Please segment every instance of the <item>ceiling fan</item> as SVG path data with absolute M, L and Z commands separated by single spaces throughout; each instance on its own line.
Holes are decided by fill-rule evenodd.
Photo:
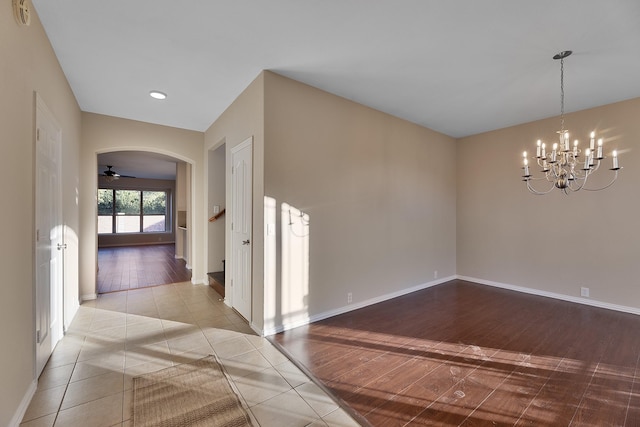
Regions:
M 112 170 L 113 166 L 109 165 L 105 165 L 107 166 L 107 170 L 103 171 L 102 176 L 103 176 L 107 179 L 106 180 L 110 182 L 116 180 L 120 178 L 135 178 L 135 176 L 123 175 L 117 173 L 116 171 Z

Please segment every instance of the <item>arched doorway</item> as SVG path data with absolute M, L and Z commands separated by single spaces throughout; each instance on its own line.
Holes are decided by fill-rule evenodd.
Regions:
M 98 294 L 187 281 L 191 280 L 190 260 L 189 209 L 191 197 L 191 164 L 168 155 L 149 151 L 112 151 L 97 154 L 97 255 L 96 290 Z

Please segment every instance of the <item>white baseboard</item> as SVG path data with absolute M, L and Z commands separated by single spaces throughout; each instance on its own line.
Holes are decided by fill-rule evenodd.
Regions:
M 457 275 L 457 279 L 494 287 L 545 297 L 571 302 L 622 312 L 633 314 L 640 315 L 640 309 L 631 307 L 608 303 L 587 298 L 573 296 L 524 287 L 486 280 L 472 277 Z
M 81 296 L 80 298 L 81 302 L 98 299 L 97 298 L 97 293 L 92 293 L 94 294 L 86 294 Z
M 385 301 L 447 282 L 456 278 L 456 275 L 443 278 L 397 291 L 377 297 L 369 299 L 332 310 L 317 314 L 298 321 L 275 326 L 264 330 L 262 333 L 265 336 L 273 335 L 288 330 L 322 320 L 362 308 Z
M 9 427 L 18 427 L 20 424 L 37 389 L 37 380 L 33 380 L 31 383 L 14 415 L 9 423 Z
M 207 278 L 198 280 L 192 277 L 191 282 L 192 284 L 197 285 L 206 285 L 208 284 L 208 280 L 206 279 Z

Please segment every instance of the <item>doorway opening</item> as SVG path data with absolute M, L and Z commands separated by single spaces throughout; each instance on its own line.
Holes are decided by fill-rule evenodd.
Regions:
M 208 226 L 207 232 L 208 252 L 207 267 L 209 284 L 222 298 L 226 298 L 226 262 L 225 257 L 226 199 L 226 144 L 222 143 L 214 149 L 208 151 Z
M 153 152 L 131 151 L 116 151 L 97 154 L 98 183 L 97 230 L 97 258 L 96 289 L 98 294 L 186 281 L 191 280 L 190 261 L 190 241 L 191 165 L 170 156 Z

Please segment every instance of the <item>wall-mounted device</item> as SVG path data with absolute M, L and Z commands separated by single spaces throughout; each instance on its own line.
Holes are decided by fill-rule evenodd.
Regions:
M 29 26 L 31 18 L 31 9 L 29 4 L 29 0 L 12 0 L 14 13 L 15 18 L 18 24 L 25 26 Z

